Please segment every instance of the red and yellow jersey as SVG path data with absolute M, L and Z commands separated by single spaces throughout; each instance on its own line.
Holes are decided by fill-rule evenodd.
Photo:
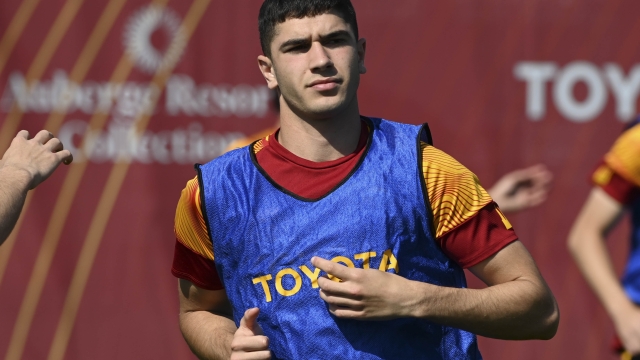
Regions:
M 421 147 L 423 155 L 423 171 L 427 192 L 432 210 L 436 238 L 443 252 L 465 269 L 472 266 L 487 258 L 517 238 L 509 222 L 480 183 L 478 177 L 453 158 L 440 150 L 422 142 Z
M 618 138 L 610 150 L 603 159 L 592 175 L 592 180 L 594 184 L 600 187 L 619 203 L 626 205 L 637 199 L 640 194 L 640 122 L 626 131 Z
M 422 167 L 428 198 L 433 215 L 433 226 L 438 244 L 445 254 L 464 268 L 476 265 L 518 238 L 511 225 L 479 182 L 478 178 L 469 170 L 447 154 L 423 142 L 421 146 L 423 163 Z M 213 247 L 202 215 L 200 194 L 197 177 L 187 183 L 177 207 L 175 220 L 176 248 L 172 273 L 177 277 L 186 279 L 203 288 L 213 290 L 222 288 L 215 269 Z M 321 188 L 326 192 L 338 185 L 356 165 L 362 155 L 367 136 L 361 136 L 360 144 L 354 153 L 332 162 L 313 164 L 290 153 L 276 141 L 274 133 L 255 143 L 253 150 L 262 168 L 286 190 L 297 189 L 296 195 L 318 195 L 313 188 Z M 368 136 L 368 128 L 363 127 L 363 134 Z

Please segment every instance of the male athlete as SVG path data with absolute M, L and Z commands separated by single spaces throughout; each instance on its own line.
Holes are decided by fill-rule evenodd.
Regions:
M 504 339 L 548 339 L 554 336 L 559 320 L 557 304 L 531 258 L 509 224 L 473 174 L 449 156 L 431 146 L 428 128 L 360 116 L 357 95 L 360 74 L 364 74 L 365 40 L 359 38 L 354 9 L 348 0 L 265 0 L 260 11 L 259 26 L 263 53 L 257 61 L 270 89 L 278 89 L 281 109 L 279 130 L 246 147 L 232 151 L 198 168 L 198 176 L 185 187 L 177 208 L 175 231 L 178 238 L 172 271 L 179 278 L 180 328 L 191 349 L 199 358 L 266 359 L 480 359 L 475 334 Z M 490 286 L 480 290 L 466 289 L 463 268 L 467 268 Z
M 28 191 L 34 188 L 49 177 L 61 163 L 69 164 L 72 160 L 72 156 L 69 150 L 63 150 L 63 144 L 49 132 L 45 130 L 39 132 L 30 140 L 27 130 L 22 130 L 16 136 L 0 161 L 0 245 L 4 242 L 13 229 L 21 213 Z
M 594 186 L 574 223 L 569 236 L 569 248 L 581 271 L 612 319 L 622 346 L 619 350 L 623 350 L 623 358 L 640 355 L 640 176 L 640 118 L 634 121 L 618 139 L 592 175 Z M 615 226 L 622 215 L 628 209 L 632 216 L 632 227 L 630 253 L 621 284 L 617 278 L 605 244 L 606 234 Z

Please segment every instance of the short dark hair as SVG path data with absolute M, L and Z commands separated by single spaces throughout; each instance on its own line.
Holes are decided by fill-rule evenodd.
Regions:
M 266 56 L 270 56 L 270 45 L 275 34 L 275 29 L 276 25 L 284 22 L 288 19 L 295 18 L 299 19 L 324 14 L 333 11 L 339 14 L 351 27 L 357 41 L 359 37 L 355 10 L 350 0 L 265 0 L 260 9 L 258 23 L 259 21 L 259 31 L 262 50 Z

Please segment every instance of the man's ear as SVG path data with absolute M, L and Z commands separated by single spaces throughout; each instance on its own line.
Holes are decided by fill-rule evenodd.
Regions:
M 260 70 L 267 83 L 268 89 L 274 90 L 278 88 L 278 85 L 274 67 L 272 61 L 267 57 L 263 55 L 259 55 L 257 59 Z
M 362 38 L 358 40 L 357 44 L 358 60 L 359 70 L 360 74 L 365 74 L 367 70 L 364 63 L 366 50 L 366 38 Z

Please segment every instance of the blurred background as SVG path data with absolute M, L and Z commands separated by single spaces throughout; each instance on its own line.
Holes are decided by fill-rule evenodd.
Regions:
M 180 191 L 194 174 L 193 165 L 215 158 L 234 140 L 272 126 L 277 120 L 270 94 L 257 68 L 256 56 L 261 53 L 256 22 L 261 1 L 185 0 L 0 0 L 0 151 L 4 150 L 20 128 L 34 133 L 44 127 L 57 135 L 73 153 L 76 160 L 31 192 L 21 218 L 10 239 L 0 249 L 0 359 L 192 359 L 178 328 L 177 280 L 170 274 L 174 246 L 173 217 Z M 480 347 L 485 359 L 615 359 L 608 348 L 614 328 L 574 265 L 565 246 L 569 228 L 589 189 L 588 176 L 626 123 L 636 115 L 640 83 L 640 2 L 616 0 L 443 1 L 409 0 L 354 0 L 361 36 L 367 38 L 366 74 L 358 91 L 362 113 L 414 124 L 429 122 L 436 145 L 469 167 L 487 187 L 508 171 L 544 162 L 556 177 L 549 200 L 541 206 L 509 217 L 519 235 L 532 254 L 558 300 L 561 311 L 560 329 L 553 340 L 521 342 L 480 339 Z M 623 222 L 609 238 L 610 249 L 619 273 L 627 252 L 627 227 Z

